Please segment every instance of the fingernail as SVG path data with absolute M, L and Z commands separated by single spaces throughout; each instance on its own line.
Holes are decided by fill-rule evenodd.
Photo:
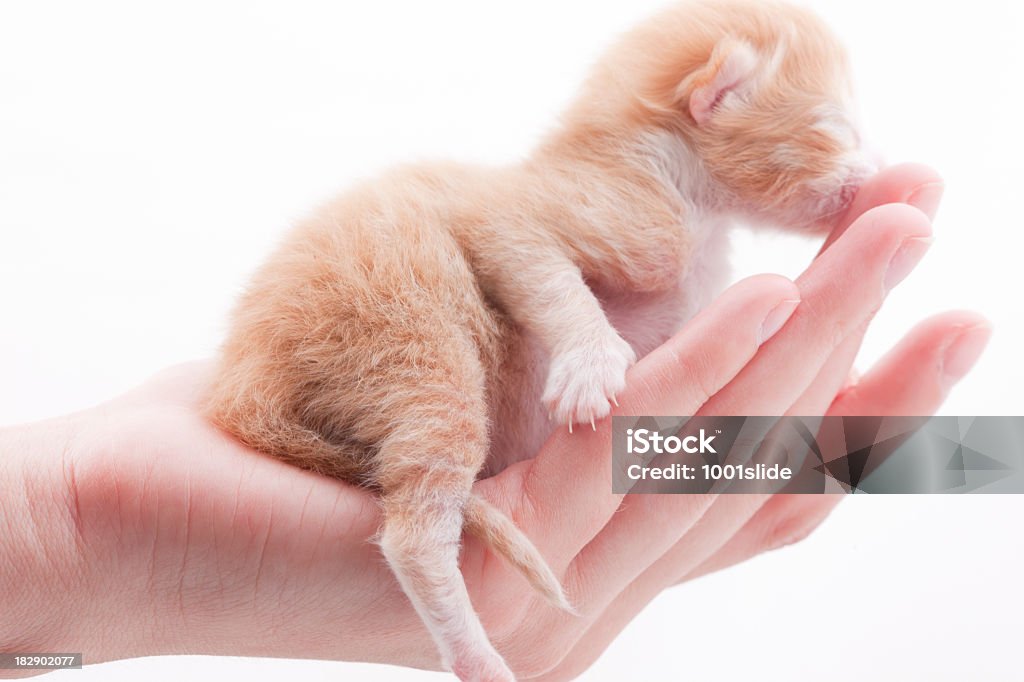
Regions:
M 763 321 L 759 332 L 758 341 L 758 345 L 762 344 L 778 332 L 790 317 L 800 302 L 800 299 L 786 299 L 777 304 L 768 314 Z
M 910 195 L 906 202 L 922 211 L 932 220 L 934 220 L 944 192 L 944 182 L 930 182 L 922 185 L 916 188 Z
M 884 278 L 885 292 L 889 291 L 906 278 L 925 254 L 933 241 L 933 237 L 913 237 L 905 240 L 891 259 Z
M 948 388 L 964 377 L 976 363 L 987 344 L 991 335 L 992 329 L 990 325 L 984 323 L 967 328 L 963 331 L 950 342 L 945 351 L 942 358 L 941 372 L 944 385 Z

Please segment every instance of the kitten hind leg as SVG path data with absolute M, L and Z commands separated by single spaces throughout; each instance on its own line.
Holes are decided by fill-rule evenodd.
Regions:
M 404 471 L 399 484 L 382 492 L 384 519 L 379 542 L 385 558 L 439 648 L 443 663 L 465 682 L 513 682 L 515 678 L 489 640 L 470 601 L 459 566 L 459 550 L 464 521 L 464 511 L 476 471 L 443 458 Z M 395 452 L 393 444 L 381 451 L 382 458 L 407 463 L 423 457 L 415 453 Z M 423 443 L 408 445 L 419 450 Z

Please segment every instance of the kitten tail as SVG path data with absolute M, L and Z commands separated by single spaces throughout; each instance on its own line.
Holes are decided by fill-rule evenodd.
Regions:
M 465 510 L 465 530 L 481 540 L 518 570 L 537 591 L 550 603 L 564 611 L 578 616 L 577 612 L 567 599 L 559 581 L 531 541 L 499 510 L 474 493 L 468 500 Z

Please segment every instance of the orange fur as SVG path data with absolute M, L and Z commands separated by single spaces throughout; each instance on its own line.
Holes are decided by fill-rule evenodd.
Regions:
M 297 227 L 259 270 L 236 308 L 208 405 L 210 418 L 247 444 L 291 463 L 378 490 L 384 509 L 381 549 L 438 644 L 444 663 L 464 679 L 506 680 L 513 677 L 479 625 L 458 571 L 459 538 L 464 525 L 517 567 L 544 596 L 563 609 L 569 607 L 554 575 L 527 539 L 506 518 L 470 493 L 473 480 L 533 454 L 552 429 L 545 412 L 571 426 L 606 416 L 630 364 L 662 342 L 709 300 L 725 276 L 724 231 L 733 217 L 803 230 L 824 228 L 867 172 L 846 112 L 845 57 L 826 29 L 810 14 L 781 4 L 731 0 L 680 4 L 628 35 L 603 59 L 556 131 L 522 164 L 501 168 L 473 168 L 452 164 L 406 167 L 349 191 Z

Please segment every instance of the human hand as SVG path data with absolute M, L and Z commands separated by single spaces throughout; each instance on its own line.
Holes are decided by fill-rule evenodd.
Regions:
M 380 520 L 374 498 L 363 490 L 305 472 L 246 449 L 208 424 L 197 409 L 208 367 L 195 364 L 173 369 L 114 401 L 69 417 L 0 433 L 0 487 L 13 493 L 0 501 L 0 516 L 9 528 L 0 546 L 0 591 L 13 607 L 0 614 L 0 650 L 82 650 L 89 662 L 162 653 L 199 653 L 375 661 L 435 669 L 439 662 L 430 638 L 371 541 Z M 871 206 L 906 198 L 935 177 L 918 167 L 887 170 L 866 187 L 851 210 L 850 228 L 795 284 L 777 276 L 755 276 L 730 289 L 674 338 L 635 366 L 617 412 L 627 414 L 799 414 L 832 413 L 930 413 L 978 353 L 986 331 L 980 319 L 966 312 L 939 316 L 915 331 L 859 383 L 840 394 L 860 334 L 883 297 L 884 272 L 899 243 L 931 233 L 926 215 L 905 206 L 884 206 L 852 220 Z M 585 669 L 621 628 L 658 592 L 679 580 L 723 567 L 800 536 L 824 516 L 833 499 L 749 496 L 615 496 L 609 491 L 610 423 L 605 421 L 596 432 L 556 433 L 537 456 L 477 484 L 478 491 L 505 511 L 535 542 L 564 581 L 580 616 L 560 614 L 533 597 L 524 581 L 470 537 L 461 558 L 469 592 L 492 639 L 518 675 L 563 680 Z M 802 299 L 785 326 L 762 345 L 762 320 L 784 300 Z
M 950 311 L 921 322 L 861 379 L 852 378 L 851 366 L 867 327 L 888 291 L 910 271 L 927 247 L 943 187 L 938 176 L 926 167 L 908 164 L 885 169 L 864 186 L 813 264 L 796 282 L 801 302 L 783 328 L 758 348 L 755 326 L 773 302 L 788 298 L 786 281 L 773 277 L 756 277 L 740 282 L 673 339 L 643 360 L 629 377 L 629 389 L 617 413 L 666 415 L 933 415 L 952 386 L 972 368 L 991 334 L 988 324 L 974 312 Z M 590 666 L 625 626 L 662 590 L 806 538 L 844 496 L 834 495 L 652 495 L 617 498 L 587 496 L 602 482 L 609 486 L 610 428 L 599 434 L 584 433 L 569 445 L 559 433 L 535 461 L 521 464 L 536 521 L 518 519 L 546 553 L 559 552 L 570 598 L 582 603 L 582 617 L 572 621 L 559 614 L 546 614 L 532 624 L 536 637 L 518 640 L 523 651 L 548 664 L 538 679 L 569 680 Z M 537 535 L 563 533 L 568 526 L 576 540 L 568 549 L 545 545 Z M 745 312 L 713 319 L 712 309 L 752 304 Z M 557 472 L 568 469 L 576 474 L 570 486 Z

